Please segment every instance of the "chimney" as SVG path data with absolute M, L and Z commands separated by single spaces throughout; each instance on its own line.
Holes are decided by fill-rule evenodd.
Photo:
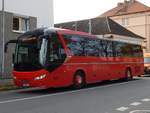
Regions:
M 130 3 L 134 3 L 136 1 L 134 0 L 130 0 Z
M 118 6 L 121 6 L 125 3 L 118 3 L 117 7 Z
M 133 3 L 137 0 L 124 0 L 124 2 L 122 3 L 120 2 L 116 5 L 118 6 L 127 5 L 131 3 Z
M 125 4 L 129 2 L 128 0 L 124 0 L 124 2 Z

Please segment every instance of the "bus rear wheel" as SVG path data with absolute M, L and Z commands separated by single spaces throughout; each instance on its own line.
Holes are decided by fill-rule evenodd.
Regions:
M 75 76 L 74 74 L 73 83 L 73 87 L 77 89 L 79 89 L 85 86 L 85 80 L 84 73 L 83 73 L 79 71 L 80 72 L 76 72 Z
M 133 77 L 130 69 L 127 69 L 125 73 L 126 79 L 128 81 L 133 79 Z

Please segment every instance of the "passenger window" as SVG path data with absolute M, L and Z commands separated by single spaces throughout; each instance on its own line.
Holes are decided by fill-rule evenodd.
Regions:
M 95 39 L 90 38 L 86 38 L 85 50 L 86 56 L 99 56 L 99 41 Z
M 113 42 L 112 41 L 104 40 L 100 40 L 100 46 L 101 56 L 106 57 L 110 57 L 114 56 L 113 53 L 114 55 L 113 48 Z
M 73 54 L 73 55 L 78 56 L 84 56 L 85 55 L 84 51 L 85 47 L 85 43 L 84 38 L 81 37 L 76 35 L 64 35 L 64 39 L 67 46 L 71 51 Z

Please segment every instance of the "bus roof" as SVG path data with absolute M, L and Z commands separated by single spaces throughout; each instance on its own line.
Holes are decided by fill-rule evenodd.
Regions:
M 40 38 L 38 37 L 41 36 L 45 34 L 45 35 L 51 33 L 56 33 L 57 32 L 63 34 L 77 35 L 86 36 L 90 38 L 94 38 L 98 39 L 100 38 L 94 35 L 91 35 L 91 34 L 79 31 L 75 31 L 67 29 L 58 28 L 48 27 L 43 27 L 45 28 L 40 28 L 30 31 L 27 32 L 18 37 L 18 40 L 22 40 L 27 39 L 32 37 L 36 38 Z M 117 40 L 113 40 L 111 41 L 115 41 Z M 103 39 L 106 40 L 108 39 Z M 109 38 L 108 40 L 110 40 Z
M 80 35 L 87 36 L 91 36 L 96 38 L 96 36 L 88 34 L 88 33 L 77 31 L 75 31 L 67 29 L 56 28 L 52 28 L 44 27 L 45 28 L 40 28 L 30 31 L 24 33 L 18 37 L 18 41 L 19 40 L 26 38 L 35 37 L 39 37 L 40 35 L 44 35 L 45 32 L 48 32 L 46 33 L 51 32 L 52 33 L 53 32 L 57 32 L 63 34 L 69 34 Z
M 66 34 L 79 35 L 88 36 L 92 37 L 96 37 L 96 36 L 91 34 L 79 31 L 77 31 L 66 29 L 57 28 L 53 28 L 53 29 L 62 34 Z M 50 28 L 50 30 L 51 30 L 51 29 Z
M 27 38 L 35 36 L 35 37 L 38 36 L 39 36 L 44 34 L 44 30 L 47 28 L 38 28 L 40 29 L 31 30 L 33 31 L 28 31 L 19 36 L 18 39 Z

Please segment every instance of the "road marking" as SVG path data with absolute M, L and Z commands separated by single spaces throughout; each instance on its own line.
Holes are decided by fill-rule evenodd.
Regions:
M 144 102 L 149 102 L 150 100 L 149 98 L 145 98 L 145 99 L 140 100 Z
M 3 104 L 16 102 L 28 100 L 36 99 L 43 98 L 47 97 L 56 96 L 67 94 L 70 94 L 78 92 L 82 92 L 90 90 L 100 89 L 105 88 L 116 86 L 125 85 L 123 84 L 128 84 L 130 82 L 131 83 L 132 82 L 136 82 L 138 81 L 129 81 L 127 82 L 119 83 L 108 85 L 95 87 L 93 88 L 89 88 L 83 89 L 72 91 L 68 91 L 60 93 L 50 94 L 38 96 L 34 96 L 25 98 L 16 99 L 12 99 L 4 101 L 0 101 L 0 104 Z
M 140 102 L 134 102 L 129 105 L 136 106 L 137 106 L 141 104 Z
M 144 75 L 141 79 L 145 80 L 149 80 L 150 78 L 148 77 L 144 77 Z
M 128 113 L 150 113 L 150 110 L 135 110 L 130 112 Z
M 118 111 L 125 111 L 129 109 L 128 107 L 121 107 L 116 109 Z

